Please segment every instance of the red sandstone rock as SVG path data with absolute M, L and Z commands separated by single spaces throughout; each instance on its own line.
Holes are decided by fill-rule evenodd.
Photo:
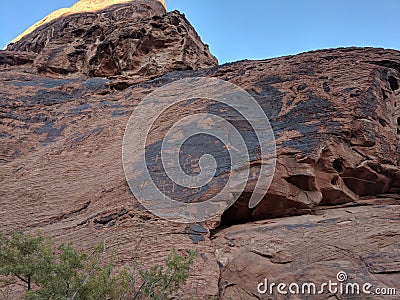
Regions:
M 72 241 L 86 249 L 102 238 L 112 236 L 119 244 L 120 265 L 136 254 L 151 263 L 160 261 L 173 245 L 180 251 L 197 250 L 195 265 L 186 291 L 195 291 L 194 295 L 182 294 L 183 300 L 193 295 L 230 297 L 234 299 L 257 299 L 255 283 L 264 276 L 293 281 L 304 277 L 315 280 L 332 278 L 340 268 L 360 280 L 371 280 L 373 284 L 395 286 L 399 281 L 399 219 L 400 159 L 399 155 L 400 55 L 398 51 L 367 48 L 333 49 L 262 61 L 245 61 L 218 66 L 189 23 L 177 12 L 165 14 L 161 7 L 147 8 L 137 15 L 135 5 L 118 5 L 104 11 L 104 18 L 92 13 L 67 16 L 47 24 L 0 53 L 0 204 L 0 226 L 4 229 L 42 230 L 60 240 Z M 123 173 L 120 150 L 126 123 L 136 104 L 156 88 L 177 79 L 195 76 L 217 77 L 234 83 L 250 92 L 269 116 L 277 141 L 278 166 L 272 185 L 264 200 L 252 210 L 247 207 L 254 184 L 250 181 L 240 199 L 221 216 L 224 224 L 248 222 L 267 218 L 308 213 L 314 214 L 232 226 L 210 236 L 181 225 L 166 222 L 144 211 L 130 193 Z M 180 106 L 195 112 L 219 111 L 227 119 L 235 117 L 214 104 L 199 101 Z M 171 122 L 179 118 L 180 110 L 176 109 L 167 112 L 164 118 Z M 221 181 L 217 181 L 207 192 L 217 192 Z M 214 229 L 221 221 L 215 220 L 204 225 Z M 163 138 L 156 133 L 150 148 Z M 250 138 L 251 132 L 244 126 L 241 133 Z M 253 170 L 257 170 L 256 157 L 253 157 Z M 217 159 L 222 159 L 223 151 L 217 152 Z M 158 133 L 166 129 L 162 123 Z M 249 147 L 255 151 L 257 144 Z
M 377 288 L 390 288 L 398 290 L 400 277 L 399 242 L 400 227 L 398 226 L 399 200 L 392 202 L 386 201 L 377 202 L 378 206 L 371 205 L 352 207 L 334 208 L 319 210 L 313 215 L 283 218 L 232 226 L 219 232 L 213 237 L 218 261 L 221 266 L 221 276 L 219 280 L 220 299 L 326 299 L 395 299 L 399 296 L 359 295 L 341 295 L 339 291 L 334 295 L 325 287 L 324 292 L 312 296 L 304 294 L 290 295 L 279 294 L 275 285 L 273 294 L 259 294 L 256 286 L 267 278 L 268 283 L 285 283 L 287 292 L 290 284 L 294 283 L 301 287 L 303 283 L 314 283 L 318 291 L 321 291 L 321 284 L 331 281 L 336 283 L 338 272 L 345 272 L 349 279 L 343 283 L 359 284 L 360 288 L 366 283 L 371 283 L 373 292 Z M 367 205 L 365 201 L 358 205 Z
M 91 76 L 135 75 L 148 76 L 158 76 L 170 71 L 181 70 L 191 70 L 218 65 L 217 59 L 209 52 L 208 46 L 203 44 L 196 32 L 183 15 L 176 11 L 167 13 L 159 1 L 137 0 L 129 3 L 117 4 L 95 12 L 86 12 L 63 16 L 41 26 L 15 43 L 8 46 L 6 50 L 29 51 L 38 53 L 34 63 L 35 68 L 40 72 L 48 72 L 62 74 L 82 73 Z
M 1 51 L 0 54 L 0 66 L 4 68 L 5 67 L 7 67 L 26 64 L 32 64 L 37 55 L 36 53 L 30 52 L 5 51 Z

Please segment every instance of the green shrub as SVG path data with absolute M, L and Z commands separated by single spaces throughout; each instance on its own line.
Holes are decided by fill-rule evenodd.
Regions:
M 10 295 L 11 278 L 20 282 L 25 288 L 24 299 L 29 300 L 97 300 L 116 299 L 120 300 L 127 299 L 165 299 L 178 290 L 188 279 L 191 265 L 195 254 L 191 251 L 187 257 L 181 256 L 173 249 L 165 261 L 165 265 L 155 265 L 147 269 L 141 266 L 135 259 L 132 266 L 126 266 L 124 270 L 117 272 L 114 267 L 114 255 L 110 255 L 111 249 L 107 248 L 105 241 L 96 246 L 90 254 L 74 248 L 72 244 L 62 244 L 56 248 L 54 241 L 39 234 L 33 235 L 20 232 L 13 232 L 8 234 L 0 233 L 0 276 L 3 282 L 3 287 Z

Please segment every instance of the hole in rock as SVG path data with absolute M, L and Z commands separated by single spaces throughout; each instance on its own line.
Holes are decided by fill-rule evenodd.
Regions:
M 388 80 L 390 87 L 392 90 L 393 91 L 397 90 L 398 88 L 399 90 L 399 84 L 397 80 L 397 79 L 392 76 L 389 76 Z
M 398 127 L 397 130 L 397 134 L 400 134 L 400 117 L 397 117 L 397 123 Z
M 235 224 L 240 224 L 250 222 L 252 218 L 252 210 L 248 206 L 252 193 L 243 192 L 240 197 L 236 200 L 237 201 L 223 213 L 221 217 L 221 222 L 220 226 L 224 227 L 228 227 Z
M 341 159 L 335 159 L 333 162 L 333 168 L 339 173 L 343 171 L 343 160 Z
M 335 186 L 338 186 L 339 180 L 338 181 L 339 177 L 338 176 L 334 176 L 331 180 L 331 184 Z
M 388 99 L 388 97 L 386 93 L 382 88 L 381 90 L 383 97 L 383 99 L 386 100 Z
M 307 191 L 311 191 L 316 189 L 315 183 L 315 179 L 313 176 L 301 175 L 294 175 L 287 178 L 285 178 L 285 180 L 294 185 L 298 187 L 299 189 Z
M 243 192 L 239 198 L 229 208 L 225 210 L 221 217 L 221 222 L 214 232 L 215 233 L 221 228 L 226 228 L 234 225 L 280 217 L 292 215 L 301 215 L 311 213 L 308 204 L 302 203 L 297 200 L 287 198 L 286 196 L 280 195 L 268 194 L 255 208 L 249 208 L 248 204 L 252 194 L 251 192 Z
M 387 123 L 384 119 L 380 118 L 379 119 L 379 123 L 384 127 L 388 126 L 387 125 Z

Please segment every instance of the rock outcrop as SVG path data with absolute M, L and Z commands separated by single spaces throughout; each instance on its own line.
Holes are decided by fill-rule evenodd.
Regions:
M 183 15 L 177 12 L 166 13 L 162 5 L 154 1 L 136 1 L 128 4 L 118 4 L 96 12 L 67 15 L 46 23 L 0 53 L 0 227 L 7 229 L 41 230 L 60 241 L 69 240 L 85 248 L 110 235 L 119 243 L 118 263 L 123 264 L 134 255 L 152 263 L 161 261 L 173 245 L 180 251 L 196 249 L 195 264 L 186 290 L 180 298 L 219 296 L 223 299 L 264 299 L 257 291 L 257 283 L 265 277 L 281 282 L 294 282 L 303 278 L 316 282 L 334 278 L 339 270 L 376 286 L 397 287 L 400 280 L 399 223 L 400 156 L 399 151 L 400 125 L 400 51 L 366 48 L 332 49 L 261 61 L 241 61 L 220 66 Z M 258 206 L 250 210 L 248 203 L 254 184 L 250 182 L 237 202 L 217 220 L 193 227 L 161 220 L 147 212 L 135 201 L 126 183 L 121 160 L 121 143 L 127 121 L 135 106 L 156 88 L 179 79 L 196 76 L 215 77 L 234 83 L 249 92 L 260 104 L 268 116 L 276 136 L 278 161 L 275 176 L 268 194 Z M 185 107 L 194 112 L 215 112 L 228 119 L 233 116 L 222 107 L 199 100 Z M 180 119 L 181 109 L 172 109 L 164 116 L 170 120 Z M 255 160 L 250 162 L 255 173 L 258 167 Z M 266 218 L 308 214 L 270 220 Z M 243 125 L 243 135 L 251 135 Z M 226 227 L 234 223 L 251 223 Z M 155 136 L 157 142 L 163 136 Z
M 79 14 L 85 12 L 96 12 L 110 6 L 117 4 L 128 3 L 136 0 L 80 0 L 69 8 L 62 8 L 55 11 L 46 16 L 41 20 L 34 24 L 26 30 L 21 34 L 11 41 L 11 43 L 15 43 L 27 35 L 31 33 L 41 26 L 54 20 L 66 15 L 73 14 Z M 155 0 L 160 2 L 166 8 L 165 0 Z
M 90 9 L 85 6 L 86 1 L 81 1 L 72 7 L 72 12 L 83 11 L 79 13 L 67 13 L 58 18 L 46 22 L 31 33 L 25 35 L 16 42 L 9 45 L 6 50 L 17 51 L 25 51 L 38 53 L 33 65 L 39 72 L 53 73 L 66 75 L 76 73 L 92 76 L 112 76 L 116 75 L 137 76 L 149 75 L 155 77 L 170 71 L 183 70 L 195 70 L 201 68 L 214 66 L 218 63 L 214 56 L 209 52 L 208 46 L 203 44 L 196 32 L 183 15 L 176 11 L 167 14 L 163 5 L 158 0 L 136 0 L 132 1 L 107 1 L 118 4 L 104 6 L 95 6 L 96 10 Z
M 399 114 L 400 96 L 399 83 L 400 59 L 399 52 L 380 49 L 360 49 L 350 48 L 306 53 L 301 55 L 261 62 L 243 62 L 221 67 L 216 73 L 248 90 L 261 104 L 265 109 L 273 127 L 277 142 L 278 160 L 276 174 L 265 201 L 251 211 L 246 208 L 247 195 L 238 201 L 234 207 L 226 212 L 227 219 L 239 221 L 246 219 L 259 219 L 307 212 L 320 205 L 334 205 L 357 201 L 360 197 L 388 193 L 399 193 Z M 245 80 L 238 76 L 239 69 L 250 79 Z M 257 75 L 261 65 L 264 71 Z
M 315 211 L 314 215 L 289 217 L 232 226 L 216 234 L 213 238 L 216 255 L 221 268 L 221 274 L 219 282 L 220 299 L 365 299 L 397 299 L 400 279 L 399 206 L 399 198 L 395 199 L 382 198 L 359 201 L 356 206 L 348 207 L 325 208 Z M 337 276 L 345 273 L 347 277 L 343 284 L 357 284 L 361 294 L 341 293 L 338 284 L 336 293 L 321 284 L 332 282 L 339 283 Z M 265 283 L 265 279 L 269 285 L 275 283 L 272 292 L 259 293 L 257 289 L 258 284 Z M 301 292 L 304 283 L 314 283 L 317 291 L 314 295 Z M 300 292 L 295 295 L 289 293 L 288 286 L 293 283 L 299 285 Z M 362 286 L 367 283 L 371 284 L 370 294 L 362 293 Z M 280 282 L 286 284 L 283 290 L 287 295 L 277 292 L 277 286 Z M 379 295 L 375 293 L 377 288 L 388 295 Z M 397 289 L 397 296 L 392 293 L 389 289 Z M 267 287 L 261 286 L 261 292 Z

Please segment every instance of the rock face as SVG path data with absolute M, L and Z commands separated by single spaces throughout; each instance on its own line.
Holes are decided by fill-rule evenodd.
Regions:
M 234 226 L 221 231 L 214 236 L 214 245 L 221 272 L 219 283 L 221 299 L 386 299 L 397 299 L 400 275 L 399 226 L 399 200 L 382 199 L 358 202 L 359 206 L 317 210 L 314 215 L 290 217 Z M 322 291 L 321 284 L 332 282 L 339 283 L 336 275 L 344 272 L 348 277 L 344 284 L 358 284 L 360 291 L 366 282 L 372 285 L 371 292 L 375 292 L 375 288 L 397 289 L 397 296 L 386 296 L 359 294 L 361 295 L 330 292 L 326 286 L 323 293 L 312 295 L 302 294 L 290 295 L 288 285 L 295 283 L 301 288 L 303 283 L 314 283 L 317 291 Z M 275 283 L 274 292 L 258 293 L 257 284 L 264 283 L 267 278 L 268 285 Z M 280 282 L 287 285 L 284 289 L 289 295 L 277 293 L 277 286 Z
M 226 219 L 237 221 L 294 214 L 308 211 L 319 205 L 334 205 L 355 201 L 364 196 L 399 192 L 399 108 L 400 94 L 399 85 L 400 57 L 398 52 L 375 49 L 340 49 L 306 53 L 301 55 L 262 62 L 244 62 L 222 67 L 216 73 L 250 91 L 266 110 L 276 136 L 278 157 L 277 169 L 272 185 L 264 202 L 251 211 L 247 209 L 246 196 L 226 213 Z M 249 80 L 245 80 L 236 74 L 240 71 L 248 76 Z M 261 66 L 265 70 L 256 75 Z
M 45 17 L 41 20 L 34 24 L 14 39 L 11 43 L 16 43 L 25 36 L 31 33 L 41 26 L 54 20 L 60 17 L 65 16 L 71 14 L 77 14 L 85 12 L 95 12 L 116 4 L 128 3 L 136 0 L 80 0 L 71 7 L 69 8 L 62 8 L 55 11 L 51 13 Z M 165 8 L 166 6 L 164 0 L 155 0 L 160 2 Z
M 123 264 L 136 255 L 151 263 L 161 261 L 173 245 L 178 251 L 195 250 L 197 254 L 190 280 L 181 295 L 182 299 L 219 297 L 223 299 L 268 299 L 257 293 L 257 283 L 266 277 L 273 281 L 291 283 L 303 278 L 316 282 L 334 279 L 338 271 L 344 271 L 359 281 L 368 282 L 377 287 L 397 287 L 400 281 L 399 224 L 400 157 L 399 152 L 400 124 L 400 51 L 366 48 L 332 49 L 261 61 L 243 61 L 219 66 L 185 18 L 177 12 L 166 13 L 160 2 L 135 2 L 110 7 L 98 12 L 63 16 L 40 27 L 0 53 L 0 227 L 8 229 L 41 230 L 61 241 L 69 240 L 84 248 L 88 248 L 103 238 L 112 236 L 119 244 L 118 263 Z M 263 201 L 252 210 L 247 206 L 254 185 L 250 181 L 240 199 L 215 222 L 192 226 L 169 223 L 146 212 L 135 200 L 128 189 L 121 162 L 121 143 L 127 121 L 135 106 L 156 88 L 179 79 L 196 76 L 215 77 L 234 83 L 249 92 L 260 104 L 268 116 L 276 136 L 278 160 L 276 172 L 271 187 Z M 224 117 L 231 117 L 221 106 L 200 100 L 166 112 L 166 120 L 178 120 L 184 107 L 196 112 L 216 112 Z M 257 171 L 257 161 L 251 157 L 252 171 Z M 265 219 L 298 214 L 309 214 L 270 220 Z M 251 222 L 226 228 L 227 224 Z M 154 136 L 154 146 L 163 136 Z M 251 136 L 244 125 L 243 135 Z M 327 299 L 330 295 L 324 294 L 319 299 Z M 160 123 L 160 130 L 165 129 L 165 123 Z M 201 226 L 216 230 L 210 232 Z
M 77 7 L 86 12 L 75 14 L 67 14 L 54 20 L 45 23 L 33 32 L 22 37 L 19 41 L 8 46 L 6 50 L 19 51 L 26 51 L 38 53 L 33 66 L 40 72 L 63 74 L 81 73 L 91 76 L 135 75 L 140 76 L 146 75 L 158 76 L 167 72 L 177 70 L 192 70 L 217 65 L 217 60 L 210 53 L 207 45 L 203 44 L 196 32 L 183 15 L 178 12 L 166 13 L 164 6 L 157 0 L 135 0 L 128 3 L 115 4 L 93 12 L 86 11 L 83 1 L 77 3 Z M 113 3 L 128 1 L 111 1 Z

